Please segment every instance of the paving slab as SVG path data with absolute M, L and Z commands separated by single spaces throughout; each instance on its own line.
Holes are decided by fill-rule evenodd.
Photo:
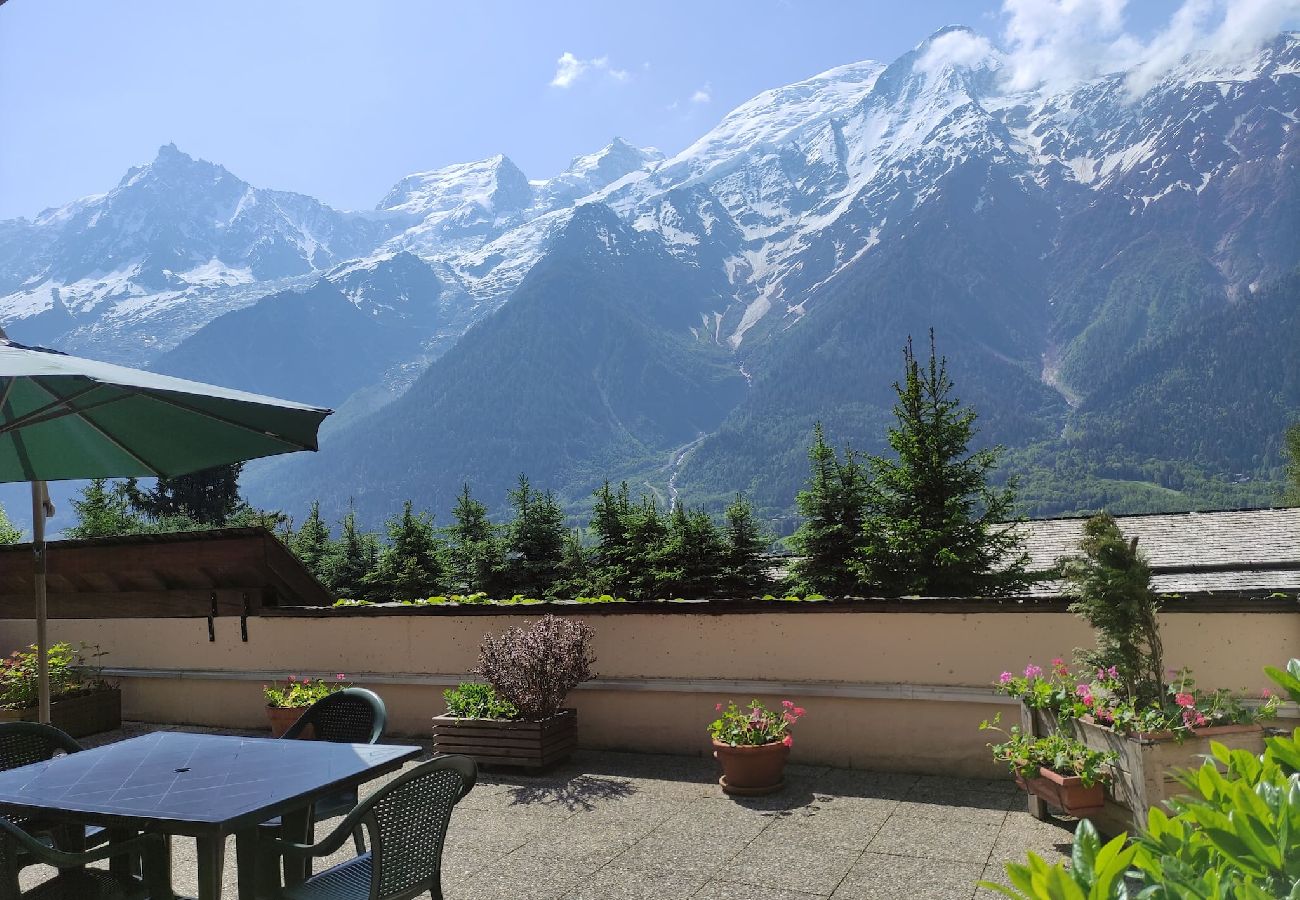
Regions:
M 581 750 L 567 763 L 540 774 L 490 768 L 454 813 L 443 858 L 445 900 L 588 900 L 680 897 L 701 900 L 808 900 L 812 898 L 974 898 L 980 877 L 1001 881 L 1003 860 L 1022 860 L 1029 849 L 1055 862 L 1069 852 L 1073 823 L 1037 821 L 1024 812 L 1023 798 L 1009 782 L 791 765 L 784 792 L 766 798 L 728 798 L 717 785 L 717 762 L 707 758 Z M 195 895 L 194 841 L 173 840 L 174 886 L 182 895 Z M 233 840 L 227 850 L 226 899 L 236 896 Z M 118 740 L 159 727 L 134 724 L 94 741 Z M 33 866 L 22 873 L 24 890 L 50 876 L 48 870 Z M 351 843 L 318 864 L 317 870 L 353 855 Z M 339 820 L 318 823 L 317 837 L 324 837 Z M 361 788 L 364 797 L 385 783 L 385 778 Z

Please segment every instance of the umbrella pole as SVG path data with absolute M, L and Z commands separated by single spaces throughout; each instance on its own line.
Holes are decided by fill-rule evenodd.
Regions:
M 48 664 L 46 575 L 47 569 L 45 534 L 45 522 L 48 500 L 45 481 L 33 481 L 32 486 L 34 581 L 36 608 L 36 637 L 38 670 L 39 722 L 50 724 L 50 690 Z

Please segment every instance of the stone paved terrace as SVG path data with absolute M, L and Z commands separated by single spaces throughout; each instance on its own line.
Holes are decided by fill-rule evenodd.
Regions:
M 975 888 L 979 878 L 1003 880 L 1002 862 L 1033 850 L 1054 861 L 1069 851 L 1070 823 L 1040 823 L 1026 814 L 1024 799 L 1010 781 L 906 775 L 795 765 L 788 767 L 786 790 L 773 797 L 737 800 L 724 796 L 717 784 L 716 763 L 704 758 L 579 750 L 570 762 L 537 776 L 499 770 L 481 771 L 479 783 L 454 814 L 443 863 L 446 900 L 590 900 L 677 897 L 705 900 L 808 900 L 816 897 L 954 900 L 997 895 Z M 194 897 L 194 842 L 176 837 L 173 844 L 175 890 Z M 227 850 L 225 899 L 236 897 L 233 840 Z M 122 739 L 157 726 L 130 725 L 87 744 Z M 40 880 L 40 868 L 24 873 L 24 888 Z M 322 837 L 338 819 L 317 825 Z

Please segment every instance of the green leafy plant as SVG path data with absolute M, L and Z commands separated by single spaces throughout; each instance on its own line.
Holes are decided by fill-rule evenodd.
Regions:
M 309 677 L 301 678 L 292 674 L 288 675 L 286 681 L 282 684 L 274 682 L 263 686 L 263 693 L 268 706 L 284 708 L 306 708 L 327 696 L 351 686 L 346 680 L 345 674 L 339 673 L 332 679 L 321 678 L 313 679 Z
M 1076 829 L 1069 867 L 1062 862 L 1051 865 L 1031 851 L 1025 864 L 1007 863 L 1005 867 L 1011 886 L 987 881 L 978 882 L 980 886 L 1019 900 L 1118 900 L 1127 896 L 1124 879 L 1137 852 L 1137 846 L 1124 847 L 1128 835 L 1121 834 L 1104 845 L 1091 821 L 1083 820 Z
M 1118 757 L 1113 753 L 1093 750 L 1078 740 L 1059 731 L 1045 736 L 1028 735 L 1018 725 L 1005 730 L 1000 727 L 1001 713 L 991 721 L 980 722 L 980 729 L 997 731 L 1003 734 L 1006 740 L 988 745 L 997 761 L 1006 764 L 1011 771 L 1023 778 L 1038 777 L 1040 768 L 1047 768 L 1060 775 L 1080 777 L 1085 787 L 1109 779 L 1109 768 Z
M 103 689 L 108 686 L 102 677 L 102 667 L 98 661 L 107 654 L 97 647 L 83 643 L 75 646 L 67 641 L 51 645 L 48 649 L 48 670 L 51 699 L 65 698 Z M 0 707 L 15 709 L 27 708 L 37 705 L 39 693 L 37 648 L 34 644 L 25 650 L 17 650 L 0 660 Z
M 1026 864 L 1008 863 L 1006 869 L 1012 887 L 985 882 L 980 885 L 1021 900 L 1078 900 L 1082 898 L 1141 898 L 1147 900 L 1268 900 L 1272 898 L 1300 898 L 1300 728 L 1289 735 L 1269 736 L 1263 755 L 1231 749 L 1212 741 L 1210 756 L 1201 767 L 1176 775 L 1187 793 L 1169 802 L 1173 815 L 1156 808 L 1149 809 L 1145 832 L 1126 850 L 1124 834 L 1101 846 L 1091 822 L 1079 823 L 1070 868 L 1051 866 L 1031 852 Z M 1284 671 L 1270 666 L 1265 672 L 1294 700 L 1300 701 L 1300 660 L 1291 660 Z M 1136 896 L 1120 881 L 1126 867 L 1131 880 L 1141 882 Z
M 455 688 L 444 691 L 448 715 L 468 719 L 480 719 L 511 720 L 519 718 L 519 710 L 515 705 L 499 697 L 491 684 L 472 682 L 463 682 Z
M 709 727 L 709 733 L 714 740 L 733 746 L 756 746 L 779 742 L 792 746 L 791 726 L 805 715 L 805 710 L 787 699 L 782 701 L 782 709 L 779 713 L 766 708 L 759 700 L 755 699 L 745 708 L 738 707 L 732 701 L 726 704 L 718 703 L 714 709 L 721 714 Z

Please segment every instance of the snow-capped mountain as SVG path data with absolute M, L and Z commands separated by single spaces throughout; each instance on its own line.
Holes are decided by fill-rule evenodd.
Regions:
M 540 296 L 567 289 L 553 254 L 569 261 L 575 278 L 623 284 L 626 273 L 586 264 L 579 242 L 614 267 L 690 274 L 690 314 L 674 325 L 702 350 L 731 356 L 751 390 L 687 455 L 643 437 L 637 454 L 673 458 L 674 483 L 709 494 L 760 483 L 790 495 L 803 431 L 772 434 L 773 416 L 804 424 L 844 416 L 846 432 L 865 446 L 878 439 L 879 407 L 849 399 L 866 378 L 889 384 L 896 347 L 909 330 L 951 332 L 994 436 L 1013 446 L 1052 439 L 1084 441 L 1089 395 L 1143 381 L 1128 368 L 1167 358 L 1152 350 L 1210 317 L 1230 314 L 1300 264 L 1297 111 L 1300 107 L 1300 37 L 1284 33 L 1242 58 L 1191 57 L 1163 72 L 1118 72 L 1066 87 L 1010 89 L 1009 61 L 991 42 L 965 27 L 943 28 L 891 63 L 857 62 L 760 94 L 734 110 L 687 148 L 669 156 L 616 139 L 548 179 L 532 179 L 504 155 L 406 176 L 368 213 L 340 213 L 306 197 L 251 187 L 224 169 L 167 147 L 112 190 L 24 220 L 0 222 L 0 321 L 18 337 L 140 364 L 168 350 L 173 369 L 245 328 L 289 327 L 288 309 L 331 309 L 313 339 L 326 343 L 364 317 L 376 324 L 372 344 L 400 331 L 418 337 L 395 354 L 374 352 L 374 382 L 351 403 L 361 428 L 370 405 L 397 395 L 475 323 L 483 323 L 475 351 L 512 359 L 525 331 L 494 327 L 494 314 L 515 297 L 558 310 L 564 303 Z M 1175 453 L 1209 468 L 1248 467 L 1239 434 L 1208 449 Z M 474 449 L 485 436 L 444 432 L 429 437 Z M 413 497 L 421 496 L 420 468 L 398 467 Z M 559 461 L 539 458 L 529 472 L 540 478 L 561 471 Z M 526 442 L 502 411 L 497 439 Z M 424 395 L 454 402 L 446 385 L 423 384 Z M 363 365 L 339 382 L 338 391 L 364 383 Z M 1300 409 L 1300 398 L 1282 392 L 1277 409 Z M 282 295 L 318 289 L 314 306 Z M 621 444 L 595 456 L 623 460 L 629 451 Z M 606 214 L 620 223 L 596 236 Z M 818 372 L 796 399 L 789 390 Z

